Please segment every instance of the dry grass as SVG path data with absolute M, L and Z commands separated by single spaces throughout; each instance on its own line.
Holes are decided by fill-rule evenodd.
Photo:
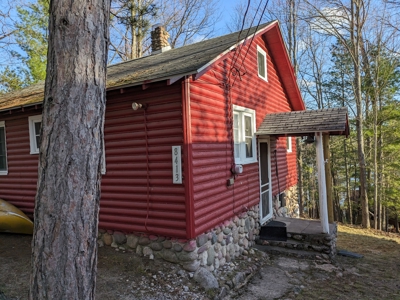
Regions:
M 308 280 L 308 285 L 296 299 L 354 299 L 361 300 L 365 299 L 382 300 L 400 300 L 400 236 L 395 234 L 390 234 L 372 230 L 367 230 L 352 226 L 339 225 L 338 232 L 338 241 L 337 246 L 339 250 L 342 249 L 364 255 L 362 259 L 357 259 L 340 256 L 337 256 L 336 266 L 338 267 L 337 271 L 330 274 L 329 278 L 322 276 L 313 270 L 309 275 L 312 280 Z

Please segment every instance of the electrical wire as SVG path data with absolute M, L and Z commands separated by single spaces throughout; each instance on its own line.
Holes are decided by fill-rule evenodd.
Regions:
M 242 44 L 236 48 L 232 58 L 231 67 L 228 72 L 227 77 L 227 82 L 223 82 L 222 84 L 227 95 L 228 109 L 227 113 L 228 113 L 229 134 L 228 138 L 230 139 L 231 143 L 231 155 L 232 159 L 231 168 L 232 173 L 235 165 L 234 143 L 233 130 L 233 115 L 232 108 L 233 104 L 232 101 L 231 88 L 234 86 L 230 84 L 231 79 L 231 75 L 234 75 L 235 81 L 237 77 L 236 74 L 241 78 L 240 69 L 247 55 L 248 49 L 243 59 L 239 69 L 235 66 L 241 55 L 244 45 Z M 241 37 L 245 23 L 246 17 L 252 1 L 248 0 L 247 7 L 243 19 L 241 29 L 239 32 L 237 41 L 237 45 L 241 39 Z M 249 46 L 247 47 L 249 48 L 251 47 L 254 37 L 262 18 L 269 0 L 267 0 L 256 29 L 254 33 Z M 235 209 L 235 189 L 234 184 L 232 188 L 233 206 L 233 213 L 236 214 Z M 262 1 L 260 1 L 259 5 L 253 18 L 250 25 L 252 25 L 260 9 Z M 246 33 L 245 37 L 242 39 L 245 40 L 248 38 L 250 32 L 251 26 Z M 236 176 L 233 177 L 236 178 Z
M 241 53 L 244 46 L 244 43 L 242 44 L 236 48 L 234 55 L 232 59 L 232 66 L 229 73 L 228 74 L 228 80 L 229 82 L 232 72 L 232 70 L 235 69 L 237 70 L 239 75 L 240 75 L 240 69 L 236 69 L 236 63 L 240 56 L 241 58 Z M 256 11 L 245 36 L 242 40 L 246 40 L 250 34 L 250 31 L 258 13 L 259 13 L 261 5 L 263 1 L 260 1 Z M 249 0 L 246 12 L 243 19 L 242 27 L 239 33 L 237 43 L 238 44 L 240 40 L 240 36 L 243 30 L 244 24 L 245 24 L 245 20 L 250 3 L 250 1 Z M 269 0 L 267 0 L 265 7 L 262 14 L 261 14 L 259 22 L 257 26 L 256 32 L 261 21 L 262 17 L 264 13 Z M 251 42 L 249 46 L 250 48 L 251 44 Z
M 227 76 L 228 80 L 228 86 L 229 84 L 229 80 L 237 60 L 240 55 L 241 50 L 243 45 L 242 44 L 236 47 L 232 58 L 231 67 L 228 72 Z M 241 39 L 241 35 L 244 29 L 246 18 L 249 8 L 250 8 L 251 0 L 248 0 L 248 1 L 245 13 L 243 17 L 241 28 L 238 34 L 238 39 L 237 37 L 236 45 L 238 44 Z M 244 38 L 244 40 L 247 39 L 249 32 L 249 30 L 251 29 L 249 28 Z M 250 27 L 253 26 L 252 25 L 253 20 L 250 25 Z
M 254 32 L 249 45 L 246 52 L 244 57 L 239 68 L 238 67 L 239 73 L 242 67 L 250 49 L 252 44 L 254 40 L 255 34 L 256 33 L 261 22 L 261 21 L 266 9 L 269 2 L 269 0 L 267 0 L 264 7 L 261 15 L 255 30 L 255 32 Z M 234 80 L 231 86 L 234 86 L 234 84 L 236 80 L 237 77 L 234 77 Z

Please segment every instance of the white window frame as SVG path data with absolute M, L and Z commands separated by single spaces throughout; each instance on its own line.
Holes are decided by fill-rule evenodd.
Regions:
M 287 142 L 286 148 L 287 146 L 287 152 L 290 153 L 292 152 L 292 138 L 291 136 L 287 136 L 286 139 L 286 144 Z
M 101 169 L 101 174 L 104 175 L 106 174 L 106 167 L 105 150 L 105 142 L 103 137 L 102 149 L 103 148 L 102 154 Z M 104 130 L 103 131 L 104 133 Z
M 0 127 L 4 128 L 4 143 L 5 157 L 6 169 L 4 170 L 0 170 L 0 175 L 8 175 L 8 168 L 7 151 L 6 137 L 6 133 L 5 122 L 4 121 L 0 121 Z
M 234 145 L 239 145 L 239 154 L 235 151 L 236 147 L 234 147 L 235 164 L 248 164 L 257 162 L 257 149 L 255 131 L 256 133 L 256 114 L 255 110 L 235 105 L 233 105 L 233 115 L 237 115 L 238 117 L 239 126 L 238 131 L 239 141 L 235 141 L 235 135 L 233 132 Z M 252 157 L 246 157 L 245 129 L 244 126 L 244 117 L 246 116 L 251 117 L 252 135 Z
M 35 130 L 35 124 L 38 123 L 42 123 L 42 115 L 34 115 L 36 116 L 31 116 L 28 118 L 29 122 L 29 126 L 30 146 L 30 154 L 38 154 L 40 145 L 37 145 L 36 140 L 36 136 L 37 134 Z
M 36 144 L 36 140 L 35 123 L 42 123 L 42 115 L 35 115 L 37 116 L 33 116 L 29 117 L 29 125 L 30 145 L 30 154 L 38 154 L 39 152 L 39 145 Z M 101 173 L 102 175 L 106 174 L 106 167 L 105 150 L 105 146 L 104 139 L 102 145 L 103 149 L 102 154 L 101 169 Z M 0 123 L 0 128 L 1 126 L 1 121 Z
M 257 72 L 259 77 L 265 81 L 268 82 L 268 78 L 267 73 L 268 75 L 267 66 L 267 57 L 266 53 L 261 47 L 257 45 Z M 264 58 L 264 64 L 265 76 L 262 76 L 259 71 L 259 54 L 258 56 L 259 52 Z

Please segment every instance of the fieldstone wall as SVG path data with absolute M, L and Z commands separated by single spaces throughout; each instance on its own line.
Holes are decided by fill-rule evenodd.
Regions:
M 281 203 L 279 199 L 279 195 L 274 196 L 273 208 L 274 212 L 274 216 L 294 218 L 298 218 L 299 216 L 298 194 L 298 190 L 297 185 L 295 185 L 289 188 L 290 189 L 285 190 L 286 206 L 281 206 Z
M 334 224 L 333 231 L 328 234 L 327 233 L 323 234 L 309 233 L 311 234 L 301 233 L 302 234 L 297 233 L 295 234 L 287 233 L 288 240 L 286 242 L 276 241 L 256 241 L 262 245 L 269 245 L 278 247 L 291 249 L 300 250 L 296 252 L 292 252 L 293 256 L 300 257 L 309 257 L 309 253 L 314 253 L 322 258 L 327 259 L 334 259 L 337 253 L 336 242 L 337 244 L 337 224 Z M 289 255 L 286 251 L 284 254 Z M 279 253 L 279 249 L 275 251 Z
M 258 205 L 219 225 L 213 229 L 203 234 L 199 235 L 196 239 L 188 240 L 172 239 L 167 237 L 161 236 L 142 234 L 126 234 L 116 231 L 99 230 L 98 243 L 99 247 L 106 245 L 116 248 L 121 251 L 134 251 L 138 254 L 148 257 L 151 259 L 158 258 L 173 263 L 181 265 L 183 269 L 193 273 L 202 266 L 211 272 L 242 255 L 247 255 L 250 249 L 255 243 L 256 236 L 259 234 L 260 227 L 259 222 L 259 207 Z

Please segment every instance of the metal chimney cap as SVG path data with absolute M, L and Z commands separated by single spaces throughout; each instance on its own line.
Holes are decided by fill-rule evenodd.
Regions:
M 157 28 L 162 26 L 161 23 L 157 23 L 152 26 L 152 31 L 153 31 Z

